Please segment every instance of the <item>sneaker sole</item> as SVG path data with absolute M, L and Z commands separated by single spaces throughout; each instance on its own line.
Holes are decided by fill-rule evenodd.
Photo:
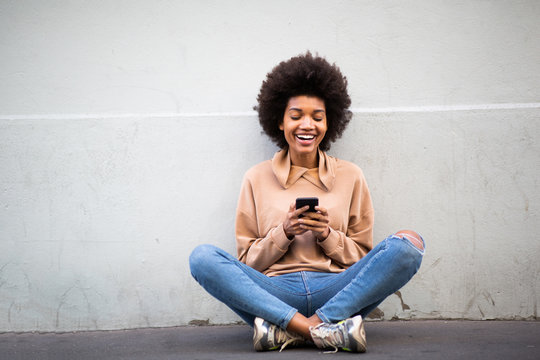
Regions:
M 268 333 L 265 331 L 263 331 L 264 327 L 263 325 L 265 321 L 264 319 L 260 318 L 257 317 L 254 322 L 254 330 L 253 339 L 254 349 L 259 352 L 264 351 L 268 351 L 275 350 L 279 348 L 279 346 L 278 346 L 271 348 L 264 348 L 261 343 L 267 342 Z
M 353 324 L 347 324 L 349 338 L 353 340 L 356 346 L 354 349 L 348 348 L 341 348 L 346 351 L 362 353 L 366 352 L 367 348 L 366 335 L 364 327 L 364 323 L 362 317 L 359 315 L 347 321 Z M 357 328 L 359 330 L 353 333 L 349 330 Z

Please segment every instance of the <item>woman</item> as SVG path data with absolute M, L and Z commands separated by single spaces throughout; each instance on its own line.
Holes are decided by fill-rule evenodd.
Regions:
M 366 350 L 365 332 L 362 319 L 388 296 L 406 284 L 419 268 L 424 251 L 424 240 L 414 231 L 402 230 L 390 236 L 372 249 L 373 208 L 368 188 L 362 172 L 355 164 L 329 156 L 326 152 L 333 141 L 340 137 L 351 118 L 347 81 L 336 66 L 308 53 L 281 63 L 268 74 L 259 92 L 257 109 L 263 130 L 281 149 L 272 159 L 254 166 L 245 174 L 239 198 L 236 217 L 237 259 L 212 245 L 201 245 L 189 256 L 192 275 L 209 293 L 227 305 L 254 328 L 254 346 L 257 351 L 279 349 L 312 341 L 318 348 L 362 352 Z M 314 212 L 305 207 L 295 208 L 295 200 L 299 197 L 318 197 L 320 206 Z

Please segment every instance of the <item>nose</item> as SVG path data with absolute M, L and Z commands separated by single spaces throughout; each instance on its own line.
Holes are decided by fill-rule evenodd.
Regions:
M 303 129 L 312 129 L 314 121 L 311 116 L 307 115 L 306 115 L 302 118 L 301 127 Z

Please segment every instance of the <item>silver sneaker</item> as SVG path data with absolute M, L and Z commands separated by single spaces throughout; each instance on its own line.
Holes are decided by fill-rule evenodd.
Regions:
M 254 322 L 254 330 L 253 343 L 256 351 L 266 351 L 279 349 L 280 353 L 286 347 L 290 345 L 295 346 L 305 344 L 305 339 L 300 335 L 286 331 L 275 325 L 268 322 L 261 318 L 257 317 Z
M 321 349 L 334 348 L 332 352 L 336 352 L 340 349 L 346 351 L 364 353 L 367 347 L 366 338 L 362 317 L 359 315 L 352 318 L 347 319 L 335 324 L 323 323 L 310 328 L 311 335 L 316 346 Z

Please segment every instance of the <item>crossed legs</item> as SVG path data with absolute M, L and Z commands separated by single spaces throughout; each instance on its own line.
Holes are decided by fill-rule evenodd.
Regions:
M 190 263 L 193 276 L 208 292 L 226 304 L 252 325 L 255 315 L 297 334 L 311 340 L 310 328 L 324 322 L 336 322 L 360 313 L 365 316 L 381 302 L 408 282 L 418 269 L 424 250 L 423 240 L 416 232 L 409 230 L 400 230 L 380 243 L 362 259 L 344 272 L 337 275 L 336 293 L 318 309 L 316 313 L 308 317 L 300 313 L 284 301 L 280 300 L 279 289 L 269 283 L 269 278 L 235 259 L 235 258 L 221 250 L 209 245 L 203 245 L 194 250 L 190 258 Z
M 291 332 L 297 333 L 301 335 L 306 339 L 312 340 L 310 331 L 310 327 L 313 327 L 323 322 L 320 318 L 317 313 L 309 317 L 306 317 L 300 313 L 297 312 L 292 318 L 287 326 L 287 330 Z M 393 235 L 402 239 L 405 238 L 420 251 L 424 252 L 424 245 L 419 234 L 411 230 L 400 230 Z

